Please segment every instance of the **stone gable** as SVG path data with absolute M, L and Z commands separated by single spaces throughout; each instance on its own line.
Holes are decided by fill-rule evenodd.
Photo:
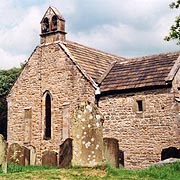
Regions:
M 63 118 L 63 112 L 68 110 L 69 116 L 70 119 L 74 106 L 84 100 L 94 101 L 93 94 L 94 94 L 94 90 L 90 84 L 74 65 L 72 61 L 67 57 L 58 44 L 54 44 L 46 46 L 38 47 L 32 55 L 29 60 L 20 76 L 13 87 L 8 97 L 8 128 L 8 140 L 9 144 L 17 142 L 21 145 L 25 144 L 26 146 L 31 145 L 37 148 L 37 157 L 40 159 L 42 152 L 48 149 L 57 151 L 63 139 L 63 119 L 68 120 Z M 45 106 L 44 97 L 47 91 L 51 94 L 52 100 L 52 138 L 49 140 L 44 140 L 44 132 Z M 28 110 L 30 110 L 32 114 L 27 119 L 26 115 Z M 29 135 L 25 129 L 29 129 L 30 134 Z M 25 121 L 31 121 L 31 123 L 25 123 Z M 71 136 L 70 130 L 68 136 Z M 30 138 L 27 138 L 28 134 Z

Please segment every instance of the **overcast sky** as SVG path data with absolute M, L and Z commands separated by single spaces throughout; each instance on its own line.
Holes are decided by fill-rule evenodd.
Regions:
M 125 57 L 133 57 L 142 56 L 180 50 L 180 46 L 176 46 L 176 42 L 167 42 L 163 40 L 164 36 L 167 35 L 171 24 L 173 24 L 175 17 L 179 14 L 179 10 L 175 10 L 169 9 L 169 4 L 172 0 L 51 0 L 51 5 L 56 7 L 62 14 L 66 21 L 66 25 L 67 39 L 73 41 L 114 54 Z M 38 44 L 39 44 L 40 22 L 45 12 L 49 6 L 49 0 L 0 0 L 0 25 L 0 69 L 7 69 L 13 67 L 18 67 L 20 63 L 28 59 L 28 58 Z

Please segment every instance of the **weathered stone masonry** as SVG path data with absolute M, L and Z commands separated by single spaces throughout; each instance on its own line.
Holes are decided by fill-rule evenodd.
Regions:
M 25 143 L 27 146 L 30 145 L 36 147 L 37 152 L 37 156 L 39 163 L 43 151 L 47 150 L 59 150 L 59 146 L 62 142 L 63 134 L 62 130 L 63 122 L 63 113 L 64 107 L 68 108 L 69 118 L 71 115 L 73 110 L 77 104 L 85 100 L 94 101 L 93 96 L 94 90 L 68 57 L 66 57 L 64 53 L 58 44 L 53 44 L 48 46 L 37 47 L 35 51 L 32 55 L 25 68 L 17 81 L 13 87 L 8 97 L 8 109 L 9 113 L 8 120 L 9 118 L 8 129 L 8 141 L 10 144 L 16 142 L 22 145 Z M 44 122 L 45 116 L 44 111 L 44 92 L 49 91 L 52 97 L 52 138 L 49 140 L 43 140 L 44 134 Z M 24 115 L 26 109 L 32 109 L 32 113 L 31 126 L 30 134 L 26 134 L 25 128 Z M 29 142 L 24 141 L 27 136 L 30 136 Z M 16 121 L 11 121 L 12 118 Z M 68 134 L 69 138 L 72 135 Z
M 103 112 L 105 118 L 104 125 L 104 137 L 113 137 L 119 139 L 119 146 L 122 151 L 124 151 L 125 159 L 125 167 L 130 168 L 140 168 L 146 167 L 151 164 L 157 162 L 161 160 L 161 155 L 162 149 L 172 146 L 176 147 L 180 147 L 179 140 L 179 136 L 178 125 L 179 123 L 178 104 L 175 100 L 174 94 L 171 88 L 166 88 L 168 89 L 151 90 L 135 93 L 124 93 L 117 95 L 113 95 L 101 98 L 100 107 Z M 144 101 L 144 108 L 143 112 L 138 112 L 137 105 L 137 100 L 141 100 L 140 99 Z

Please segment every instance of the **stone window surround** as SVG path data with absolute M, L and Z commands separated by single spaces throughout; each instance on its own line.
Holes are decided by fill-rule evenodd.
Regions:
M 144 114 L 142 113 L 146 111 L 146 106 L 145 99 L 143 98 L 135 98 L 134 100 L 133 111 L 138 115 Z M 140 106 L 139 108 L 140 104 L 137 104 L 141 102 L 142 102 L 142 111 L 139 110 Z
M 43 133 L 42 131 L 43 135 L 43 140 L 44 140 L 48 141 L 52 139 L 52 134 L 53 136 L 52 132 L 53 134 L 52 127 L 52 117 L 53 119 L 52 114 L 53 114 L 52 111 L 52 103 L 53 99 L 52 94 L 49 90 L 47 90 L 43 93 L 42 106 L 42 121 L 43 129 L 42 127 Z M 46 98 L 48 94 L 50 96 L 51 104 L 51 137 L 46 137 L 46 131 L 45 133 L 46 129 L 45 128 L 46 124 L 45 126 L 46 122 Z

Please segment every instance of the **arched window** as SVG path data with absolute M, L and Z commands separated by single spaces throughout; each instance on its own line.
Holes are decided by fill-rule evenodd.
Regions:
M 53 31 L 57 30 L 57 16 L 55 14 L 52 18 L 52 29 Z
M 42 25 L 42 33 L 49 32 L 49 19 L 46 17 L 43 22 Z
M 46 140 L 51 139 L 51 97 L 48 92 L 45 99 L 45 138 Z

